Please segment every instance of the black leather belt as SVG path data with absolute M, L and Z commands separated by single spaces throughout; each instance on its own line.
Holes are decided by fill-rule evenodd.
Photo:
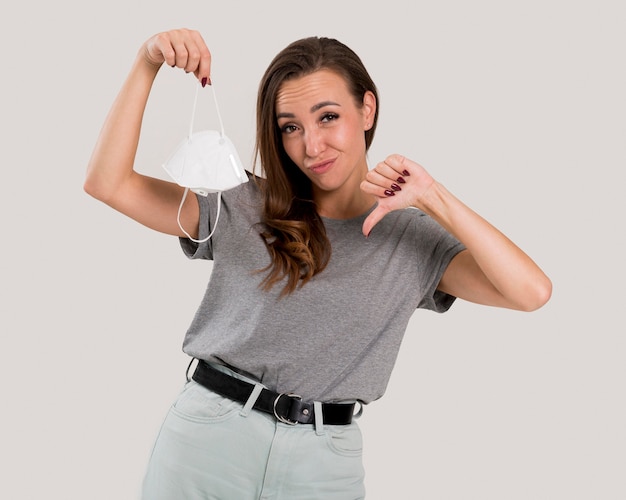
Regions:
M 273 415 L 279 421 L 290 425 L 315 423 L 314 403 L 302 401 L 301 397 L 293 394 L 279 393 L 263 388 L 253 406 L 254 409 Z M 252 393 L 254 385 L 216 369 L 200 359 L 192 376 L 193 380 L 212 391 L 232 400 L 238 401 L 245 404 Z M 346 425 L 351 423 L 354 411 L 355 404 L 333 403 L 322 403 L 323 423 L 329 425 Z

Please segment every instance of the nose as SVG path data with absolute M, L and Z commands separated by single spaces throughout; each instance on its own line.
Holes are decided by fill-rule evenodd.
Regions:
M 307 130 L 304 140 L 305 142 L 305 152 L 308 157 L 315 158 L 323 151 L 324 147 L 324 142 L 322 133 L 316 126 Z

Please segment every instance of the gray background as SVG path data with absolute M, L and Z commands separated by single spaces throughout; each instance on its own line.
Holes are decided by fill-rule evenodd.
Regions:
M 154 438 L 167 409 L 182 384 L 187 360 L 180 350 L 183 335 L 205 287 L 211 264 L 186 261 L 173 238 L 151 232 L 88 197 L 82 190 L 85 168 L 102 122 L 141 43 L 156 31 L 182 26 L 201 30 L 214 55 L 213 77 L 227 131 L 247 164 L 251 163 L 256 87 L 262 72 L 275 53 L 293 39 L 315 34 L 337 37 L 359 52 L 381 91 L 381 121 L 370 157 L 372 165 L 394 151 L 420 162 L 450 190 L 510 236 L 543 267 L 555 283 L 552 301 L 538 312 L 527 314 L 459 303 L 446 315 L 416 311 L 385 397 L 367 407 L 362 421 L 369 499 L 625 499 L 626 423 L 623 300 L 623 169 L 625 165 L 626 69 L 625 65 L 626 29 L 623 1 L 401 1 L 217 2 L 39 1 L 3 6 L 0 18 L 3 188 L 0 196 L 3 238 L 1 265 L 0 370 L 3 404 L 0 432 L 1 499 L 122 499 L 136 496 Z M 163 68 L 151 97 L 138 158 L 139 171 L 165 177 L 160 165 L 188 130 L 194 83 L 184 72 Z M 208 92 L 199 103 L 198 128 L 216 128 Z

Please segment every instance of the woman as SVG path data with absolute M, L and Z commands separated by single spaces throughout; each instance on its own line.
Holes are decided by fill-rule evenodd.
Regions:
M 220 225 L 215 228 L 217 197 L 187 196 L 176 219 L 185 190 L 176 184 L 138 174 L 133 167 L 144 109 L 156 74 L 164 63 L 193 73 L 203 86 L 210 84 L 211 55 L 199 33 L 183 29 L 157 34 L 145 42 L 106 120 L 89 165 L 85 186 L 86 192 L 152 229 L 179 237 L 186 256 L 214 260 L 210 284 L 185 337 L 183 350 L 198 361 L 197 369 L 168 414 L 155 445 L 144 483 L 144 499 L 355 499 L 364 497 L 360 431 L 353 417 L 355 403 L 366 404 L 383 396 L 408 321 L 417 307 L 443 312 L 458 298 L 487 305 L 530 311 L 541 307 L 551 296 L 551 282 L 530 258 L 500 232 L 454 197 L 418 164 L 395 153 L 369 171 L 366 154 L 374 136 L 378 115 L 377 90 L 357 55 L 337 40 L 313 38 L 298 40 L 276 55 L 259 85 L 256 150 L 265 174 L 222 194 Z

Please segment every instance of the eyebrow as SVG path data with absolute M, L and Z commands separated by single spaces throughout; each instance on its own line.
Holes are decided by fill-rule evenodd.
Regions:
M 324 101 L 319 103 L 318 103 L 311 107 L 310 112 L 313 113 L 324 107 L 331 105 L 334 106 L 339 106 L 341 105 L 333 101 Z M 283 118 L 295 118 L 295 115 L 292 113 L 278 113 L 277 116 L 278 119 Z

